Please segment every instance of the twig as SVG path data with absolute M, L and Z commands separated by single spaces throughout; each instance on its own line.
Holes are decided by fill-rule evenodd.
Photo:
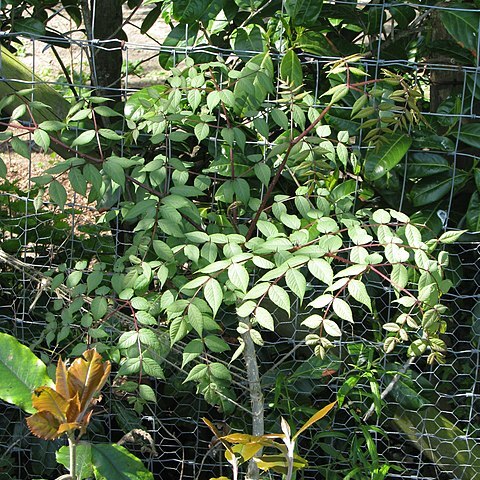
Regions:
M 261 214 L 264 210 L 269 199 L 287 163 L 290 154 L 294 146 L 297 144 L 315 128 L 329 111 L 332 105 L 330 103 L 320 114 L 315 121 L 310 124 L 306 129 L 291 141 L 283 160 L 269 186 L 265 194 L 261 204 L 254 217 L 247 233 L 246 238 L 247 242 L 252 237 Z

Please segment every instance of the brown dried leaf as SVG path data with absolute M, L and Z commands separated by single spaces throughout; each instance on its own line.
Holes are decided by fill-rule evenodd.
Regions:
M 60 357 L 57 364 L 56 375 L 56 384 L 55 388 L 57 392 L 61 395 L 68 401 L 72 396 L 68 384 L 68 374 L 66 366 Z
M 67 422 L 79 422 L 82 420 L 79 418 L 81 411 L 81 407 L 79 397 L 77 393 L 74 398 L 70 399 L 66 412 L 66 418 Z
M 57 432 L 60 426 L 60 421 L 53 415 L 47 411 L 43 411 L 35 414 L 31 416 L 26 419 L 28 426 L 31 432 L 35 435 L 39 437 L 47 440 L 51 440 L 56 438 L 61 435 Z
M 74 360 L 68 371 L 68 384 L 71 394 L 78 393 L 80 400 L 81 410 L 87 409 L 96 395 L 101 389 L 107 380 L 111 367 L 110 362 L 104 361 L 99 353 L 95 349 L 91 349 L 84 352 L 83 356 Z

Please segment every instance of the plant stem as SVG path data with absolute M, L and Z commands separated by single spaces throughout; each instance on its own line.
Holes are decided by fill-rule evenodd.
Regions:
M 252 412 L 252 435 L 261 437 L 264 433 L 264 400 L 261 385 L 258 364 L 256 354 L 255 346 L 250 334 L 250 330 L 241 335 L 245 345 L 243 353 L 247 372 L 247 376 Z M 249 480 L 257 480 L 259 477 L 258 467 L 252 459 L 249 464 L 246 479 Z M 251 324 L 248 318 L 239 317 L 239 321 L 251 328 Z M 260 450 L 257 455 L 262 455 Z
M 329 104 L 322 111 L 315 121 L 314 121 L 301 133 L 298 136 L 291 140 L 290 144 L 284 155 L 284 157 L 268 187 L 261 204 L 254 217 L 249 227 L 246 237 L 247 242 L 252 237 L 259 219 L 262 213 L 265 209 L 269 199 L 286 165 L 293 147 L 301 141 L 305 137 L 318 125 L 328 112 L 333 105 Z
M 76 450 L 77 444 L 73 436 L 69 436 L 68 438 L 69 448 L 69 467 L 71 480 L 77 480 L 76 465 Z

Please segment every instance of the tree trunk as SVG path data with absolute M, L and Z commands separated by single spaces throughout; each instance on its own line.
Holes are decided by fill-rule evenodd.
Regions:
M 92 42 L 91 55 L 91 75 L 92 85 L 98 87 L 97 95 L 111 98 L 117 101 L 121 100 L 121 74 L 123 54 L 121 46 L 122 26 L 123 21 L 122 0 L 93 0 L 89 2 L 84 0 L 82 4 L 83 16 L 88 38 Z

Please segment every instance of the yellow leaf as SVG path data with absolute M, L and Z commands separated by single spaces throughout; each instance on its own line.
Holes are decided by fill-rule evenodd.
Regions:
M 293 437 L 292 439 L 295 440 L 302 433 L 312 425 L 316 422 L 323 418 L 336 404 L 336 401 L 329 404 L 328 405 L 317 412 L 301 427 Z
M 80 429 L 82 425 L 80 423 L 76 422 L 72 422 L 70 423 L 63 423 L 59 426 L 58 431 L 58 435 L 69 432 L 76 429 Z
M 230 434 L 220 437 L 224 440 L 230 443 L 240 443 L 245 444 L 249 442 L 254 438 L 252 435 L 241 433 L 232 433 L 234 434 Z
M 44 386 L 36 389 L 32 396 L 32 403 L 35 409 L 40 412 L 47 411 L 57 418 L 61 422 L 66 420 L 66 413 L 68 406 L 68 401 L 64 398 L 56 391 L 50 387 Z
M 272 470 L 277 473 L 286 474 L 288 470 L 288 463 L 286 457 L 282 455 L 265 455 L 258 458 L 254 458 L 255 462 L 259 468 L 265 471 Z M 305 468 L 308 464 L 306 460 L 299 456 L 295 454 L 294 457 L 293 467 L 296 470 Z
M 250 442 L 248 443 L 235 445 L 233 448 L 234 452 L 238 453 L 241 455 L 243 462 L 245 462 L 251 459 L 263 446 L 263 445 L 257 442 Z
M 225 441 L 222 436 L 218 429 L 217 429 L 211 421 L 204 417 L 202 419 L 204 422 L 210 429 L 215 436 L 223 445 L 226 449 L 225 456 L 227 456 L 227 452 L 234 456 L 233 450 L 228 442 L 229 441 Z

